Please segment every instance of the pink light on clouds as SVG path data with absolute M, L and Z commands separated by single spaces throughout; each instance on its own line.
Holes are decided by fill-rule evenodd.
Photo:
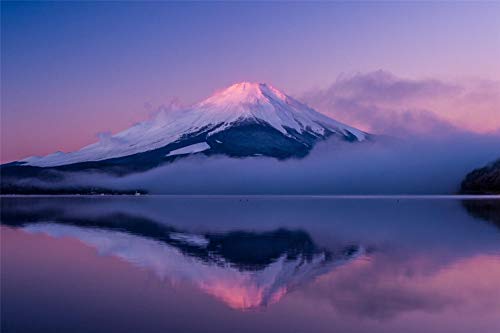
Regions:
M 500 131 L 500 81 L 476 79 L 469 79 L 450 81 L 435 79 L 405 79 L 384 71 L 377 71 L 364 74 L 347 75 L 341 76 L 327 89 L 312 91 L 303 96 L 304 100 L 320 111 L 340 120 L 374 133 L 395 135 L 420 134 L 440 134 L 452 131 L 468 131 L 478 133 L 488 133 Z

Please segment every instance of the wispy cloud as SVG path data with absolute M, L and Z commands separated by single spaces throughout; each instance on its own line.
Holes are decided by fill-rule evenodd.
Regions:
M 452 132 L 469 131 L 480 133 L 500 131 L 500 82 L 480 79 L 470 79 L 453 82 L 435 79 L 426 79 L 418 80 L 401 78 L 385 71 L 376 71 L 368 73 L 340 76 L 328 89 L 310 91 L 301 97 L 305 102 L 322 112 L 339 120 L 372 132 L 400 136 L 420 134 L 435 135 Z

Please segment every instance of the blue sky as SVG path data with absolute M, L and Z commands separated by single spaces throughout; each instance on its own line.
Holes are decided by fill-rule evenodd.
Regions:
M 33 153 L 46 153 L 60 149 L 74 149 L 93 141 L 97 132 L 109 130 L 114 132 L 144 118 L 150 111 L 145 105 L 156 107 L 177 97 L 186 103 L 192 103 L 211 94 L 215 90 L 239 81 L 268 82 L 291 94 L 300 94 L 310 89 L 327 87 L 342 73 L 366 72 L 383 68 L 407 78 L 438 78 L 474 77 L 500 80 L 500 3 L 270 3 L 104 2 L 2 2 L 1 42 L 2 72 L 2 130 L 5 141 L 10 142 L 22 132 L 24 137 L 11 144 L 3 144 L 7 155 L 3 160 Z

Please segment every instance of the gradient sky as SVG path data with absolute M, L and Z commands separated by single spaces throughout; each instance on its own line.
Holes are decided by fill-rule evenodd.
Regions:
M 167 104 L 175 97 L 188 104 L 210 95 L 213 91 L 238 81 L 268 82 L 290 94 L 297 95 L 314 88 L 323 88 L 335 81 L 339 74 L 385 69 L 407 78 L 436 77 L 450 79 L 473 76 L 500 81 L 500 3 L 191 3 L 167 3 L 73 2 L 51 3 L 1 2 L 1 108 L 1 161 L 5 162 L 36 154 L 46 154 L 57 150 L 70 151 L 95 141 L 97 133 L 105 131 L 117 132 L 144 118 L 160 105 Z

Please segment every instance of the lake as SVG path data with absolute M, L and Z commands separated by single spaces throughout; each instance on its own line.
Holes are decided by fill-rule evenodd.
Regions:
M 109 196 L 95 197 L 1 197 L 1 332 L 349 332 L 500 332 L 500 198 L 422 197 L 241 197 Z

